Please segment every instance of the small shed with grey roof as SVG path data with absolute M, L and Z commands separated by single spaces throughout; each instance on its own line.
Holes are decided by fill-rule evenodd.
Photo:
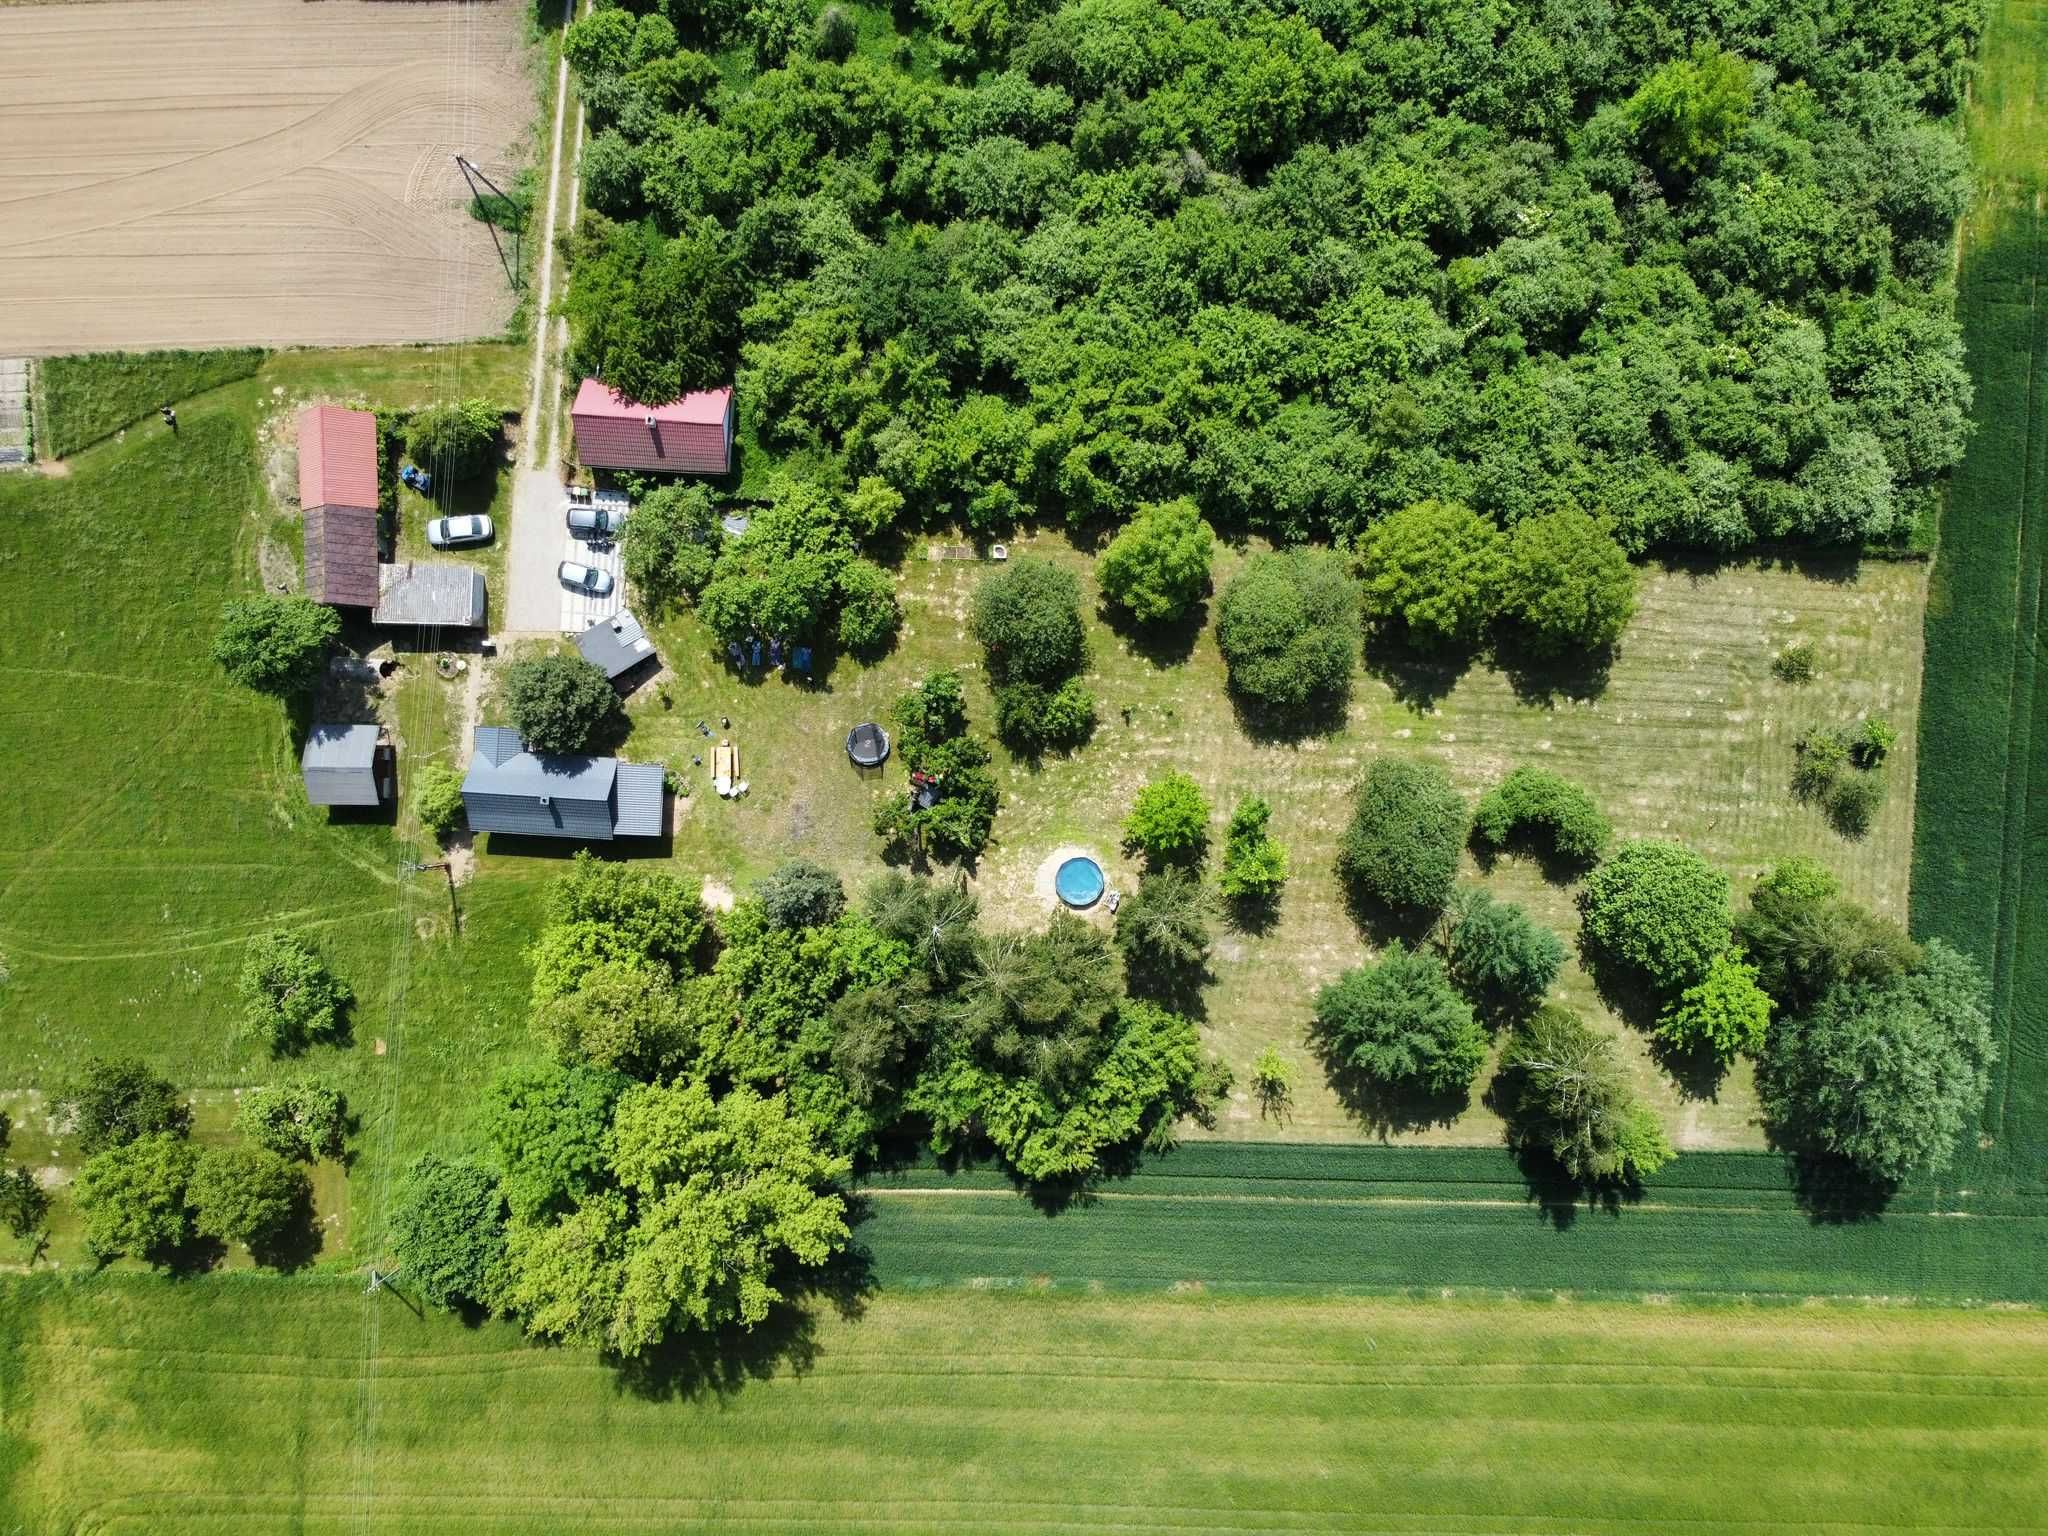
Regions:
M 458 564 L 401 562 L 381 567 L 382 591 L 370 619 L 375 625 L 468 628 L 482 627 L 486 621 L 486 586 L 484 574 L 479 568 Z
M 528 752 L 515 729 L 481 725 L 475 732 L 475 751 L 461 790 L 471 831 L 603 841 L 618 837 L 658 836 L 663 829 L 664 773 L 659 765 L 626 763 L 610 757 Z
M 630 613 L 621 612 L 611 617 L 595 621 L 577 637 L 577 646 L 583 657 L 604 671 L 608 679 L 616 679 L 657 657 L 652 643 L 637 620 Z
M 312 727 L 301 755 L 302 774 L 309 803 L 319 806 L 374 807 L 389 798 L 388 776 L 382 771 L 382 729 L 376 724 L 319 723 Z

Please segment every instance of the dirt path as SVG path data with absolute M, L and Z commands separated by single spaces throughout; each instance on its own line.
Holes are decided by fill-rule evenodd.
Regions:
M 14 352 L 250 344 L 336 345 L 461 339 L 501 330 L 515 303 L 485 227 L 467 216 L 467 191 L 451 159 L 460 150 L 493 174 L 509 176 L 533 109 L 520 6 L 306 5 L 300 0 L 117 0 L 105 4 L 0 8 L 0 333 Z

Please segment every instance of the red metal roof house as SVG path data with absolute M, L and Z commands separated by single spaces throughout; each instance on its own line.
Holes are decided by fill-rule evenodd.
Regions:
M 729 387 L 691 393 L 668 403 L 653 406 L 628 400 L 597 379 L 585 378 L 572 406 L 572 420 L 579 462 L 588 467 L 721 476 L 730 472 L 734 422 L 733 388 Z
M 299 417 L 299 493 L 304 516 L 304 562 L 307 594 L 315 600 L 339 606 L 374 607 L 379 599 L 377 520 L 377 430 L 371 412 L 326 405 L 306 408 Z

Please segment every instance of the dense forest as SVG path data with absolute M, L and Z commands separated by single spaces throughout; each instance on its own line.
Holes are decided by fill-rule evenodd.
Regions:
M 1220 526 L 1344 541 L 1383 514 L 1429 497 L 1467 504 L 1504 525 L 1570 505 L 1609 520 L 1622 546 L 1733 549 L 1760 539 L 1877 543 L 1909 538 L 1964 444 L 1969 394 L 1950 297 L 1951 229 L 1969 194 L 1966 153 L 1953 124 L 1980 15 L 1972 0 L 1311 0 L 1269 5 L 1250 0 L 930 0 L 896 14 L 795 0 L 631 0 L 576 21 L 565 45 L 592 120 L 581 173 L 591 211 L 571 238 L 574 365 L 641 399 L 737 378 L 748 432 L 776 461 L 832 494 L 864 490 L 912 521 L 1122 523 L 1141 505 L 1186 496 Z

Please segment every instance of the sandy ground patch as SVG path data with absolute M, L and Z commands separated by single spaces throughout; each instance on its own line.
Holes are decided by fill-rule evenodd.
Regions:
M 464 339 L 502 331 L 515 304 L 487 229 L 467 216 L 468 191 L 451 158 L 459 150 L 504 186 L 523 155 L 538 102 L 523 40 L 525 9 L 513 0 L 443 5 L 376 4 L 363 0 L 148 0 L 144 3 L 0 7 L 0 333 L 13 353 L 248 344 L 332 345 Z

